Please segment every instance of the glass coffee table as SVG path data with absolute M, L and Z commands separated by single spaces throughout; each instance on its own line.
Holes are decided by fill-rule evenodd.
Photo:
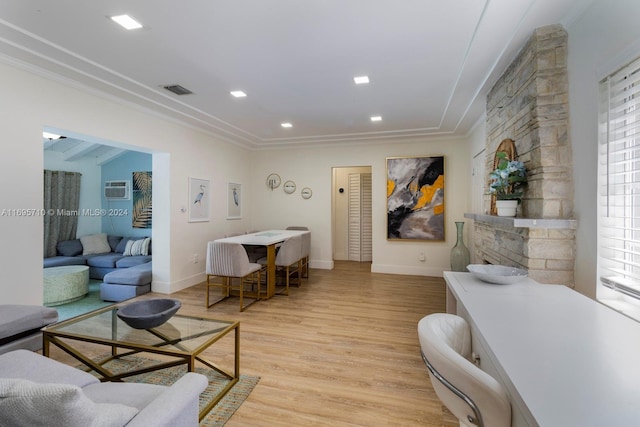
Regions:
M 55 345 L 97 373 L 101 381 L 121 381 L 123 378 L 184 364 L 189 372 L 193 372 L 197 362 L 221 374 L 229 380 L 214 399 L 199 413 L 201 420 L 209 411 L 239 380 L 239 322 L 208 319 L 176 314 L 165 323 L 157 327 L 149 329 L 133 329 L 116 316 L 117 309 L 127 303 L 119 303 L 43 328 L 43 355 L 49 357 L 50 344 Z M 234 332 L 234 355 L 233 372 L 203 358 L 200 354 L 211 346 L 218 342 L 232 331 Z M 158 363 L 151 366 L 139 367 L 116 373 L 103 366 L 113 360 L 138 353 L 147 353 L 159 355 Z M 97 344 L 110 347 L 111 355 L 95 361 L 87 355 L 82 346 L 76 346 L 80 342 Z

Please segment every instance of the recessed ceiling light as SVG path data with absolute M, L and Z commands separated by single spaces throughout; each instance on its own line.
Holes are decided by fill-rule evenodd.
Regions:
M 139 29 L 137 28 L 142 28 L 142 25 L 134 19 L 128 15 L 124 14 L 125 15 L 112 16 L 111 19 L 123 27 L 128 30 Z
M 370 118 L 372 122 L 377 122 L 382 120 L 382 117 L 378 115 L 379 116 L 371 116 L 371 118 Z
M 369 83 L 369 79 L 368 76 L 364 75 L 366 76 L 358 76 L 354 77 L 354 82 L 357 84 L 367 84 Z
M 56 140 L 61 138 L 61 135 L 51 133 L 43 131 L 43 137 L 50 140 Z
M 288 122 L 283 122 L 285 123 L 281 123 L 281 126 L 284 128 L 292 128 L 292 124 Z
M 231 91 L 230 94 L 235 97 L 237 98 L 246 97 L 247 95 L 246 93 L 240 90 L 235 90 L 237 91 Z

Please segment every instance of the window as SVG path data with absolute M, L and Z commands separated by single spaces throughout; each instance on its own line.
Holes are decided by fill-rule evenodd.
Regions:
M 600 284 L 614 291 L 622 298 L 621 293 L 640 300 L 640 58 L 600 81 L 599 130 L 599 242 L 598 273 Z

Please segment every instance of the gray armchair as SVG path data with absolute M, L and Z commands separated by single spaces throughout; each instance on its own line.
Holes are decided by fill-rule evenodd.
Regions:
M 187 373 L 170 387 L 150 384 L 117 382 L 101 382 L 93 375 L 27 350 L 17 350 L 0 355 L 0 425 L 51 425 L 80 426 L 98 422 L 94 417 L 110 425 L 124 425 L 128 427 L 157 426 L 197 426 L 199 415 L 199 395 L 208 386 L 208 380 L 203 374 Z M 60 398 L 50 396 L 52 391 L 60 390 Z M 24 396 L 20 395 L 20 390 L 29 390 Z M 87 408 L 98 414 L 87 414 Z M 128 418 L 123 423 L 118 422 L 124 417 Z M 43 393 L 50 393 L 44 399 Z M 22 408 L 35 408 L 26 411 Z

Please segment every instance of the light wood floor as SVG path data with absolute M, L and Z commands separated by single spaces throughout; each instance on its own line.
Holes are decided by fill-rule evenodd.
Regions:
M 427 314 L 445 311 L 445 286 L 442 278 L 369 273 L 370 263 L 337 262 L 334 270 L 311 270 L 310 278 L 299 288 L 292 288 L 289 296 L 279 296 L 253 305 L 240 314 L 238 310 L 238 298 L 230 298 L 206 310 L 204 283 L 170 295 L 182 301 L 181 313 L 206 317 L 240 321 L 241 353 L 241 373 L 261 376 L 258 385 L 228 423 L 228 427 L 253 426 L 458 426 L 457 420 L 443 407 L 432 389 L 426 369 L 421 359 L 417 334 L 417 321 Z M 214 346 L 204 354 L 209 359 L 231 361 L 233 352 Z M 52 357 L 69 363 L 76 363 L 60 351 L 52 349 Z M 167 295 L 147 294 L 145 298 Z

